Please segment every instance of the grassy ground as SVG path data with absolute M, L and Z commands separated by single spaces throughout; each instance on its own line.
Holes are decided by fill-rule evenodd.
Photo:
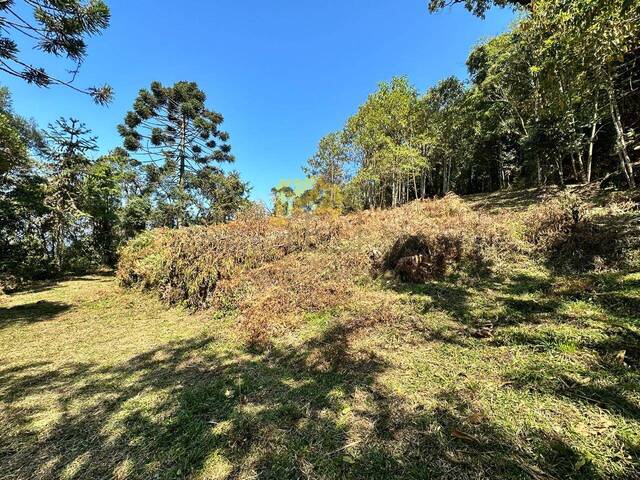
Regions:
M 491 274 L 476 278 L 457 276 L 416 286 L 382 278 L 361 288 L 406 312 L 403 322 L 352 323 L 341 309 L 307 315 L 298 326 L 274 339 L 265 350 L 255 351 L 243 344 L 234 319 L 208 311 L 192 314 L 178 308 L 167 309 L 151 296 L 119 288 L 111 276 L 92 276 L 38 286 L 0 299 L 0 479 L 63 479 L 384 478 L 534 478 L 639 478 L 640 467 L 640 272 L 613 272 L 566 276 L 524 258 L 497 266 Z M 485 323 L 493 327 L 490 335 L 476 329 Z

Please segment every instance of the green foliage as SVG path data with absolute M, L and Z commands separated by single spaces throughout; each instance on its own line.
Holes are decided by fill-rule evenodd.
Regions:
M 31 11 L 33 18 L 17 13 L 16 0 L 8 0 L 0 3 L 0 23 L 4 29 L 0 40 L 0 70 L 41 87 L 48 87 L 52 85 L 63 85 L 91 96 L 96 103 L 103 104 L 109 103 L 113 93 L 111 87 L 107 86 L 82 89 L 73 86 L 73 80 L 86 56 L 87 47 L 85 38 L 99 34 L 109 26 L 110 10 L 103 0 L 92 0 L 87 2 L 80 0 L 24 0 L 25 7 Z M 71 72 L 74 77 L 70 80 L 62 80 L 41 67 L 30 64 L 21 55 L 21 43 L 45 53 L 59 57 L 65 57 L 75 64 Z
M 535 2 L 535 8 L 528 2 L 457 0 L 450 2 L 434 0 L 429 4 L 432 11 L 459 2 L 481 17 L 491 5 L 518 5 L 525 7 L 521 19 L 508 31 L 476 46 L 468 57 L 469 85 L 451 76 L 421 94 L 403 76 L 382 84 L 346 123 L 344 130 L 323 139 L 318 154 L 311 159 L 309 172 L 322 173 L 318 166 L 333 158 L 354 165 L 355 173 L 347 185 L 342 185 L 347 210 L 395 206 L 415 199 L 452 192 L 463 194 L 491 191 L 512 187 L 581 184 L 599 181 L 633 188 L 637 183 L 635 170 L 638 149 L 637 118 L 640 107 L 640 79 L 635 68 L 640 55 L 640 2 L 620 0 L 609 2 L 550 0 Z
M 247 186 L 240 181 L 237 174 L 224 175 L 214 164 L 234 161 L 228 141 L 229 134 L 219 129 L 223 121 L 223 116 L 205 107 L 206 96 L 194 82 L 181 81 L 170 87 L 164 87 L 158 82 L 153 82 L 148 90 L 142 89 L 134 103 L 133 110 L 127 113 L 123 124 L 119 125 L 118 129 L 127 150 L 151 160 L 145 167 L 153 192 L 151 199 L 156 211 L 156 219 L 160 225 L 178 227 L 202 221 L 222 221 L 229 219 L 246 198 Z
M 0 114 L 0 177 L 5 177 L 11 170 L 15 168 L 17 163 L 24 162 L 27 156 L 27 147 L 25 143 L 21 138 L 18 131 L 13 125 L 10 118 L 5 114 Z
M 533 0 L 429 0 L 429 10 L 432 12 L 451 6 L 458 4 L 462 4 L 467 10 L 480 17 L 484 17 L 486 12 L 493 6 L 504 7 L 509 6 L 530 9 L 533 2 Z

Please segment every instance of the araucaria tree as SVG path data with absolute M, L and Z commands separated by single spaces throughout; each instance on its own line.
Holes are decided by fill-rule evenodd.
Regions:
M 99 104 L 108 103 L 112 96 L 112 89 L 107 85 L 99 87 L 80 88 L 74 85 L 75 78 L 86 55 L 86 46 L 85 37 L 98 34 L 109 25 L 110 13 L 108 6 L 101 0 L 90 0 L 86 2 L 79 0 L 24 0 L 20 2 L 13 0 L 0 0 L 0 70 L 10 75 L 18 77 L 30 83 L 43 87 L 54 85 L 63 85 L 90 96 Z M 41 67 L 30 64 L 20 54 L 21 47 L 33 47 L 47 54 L 68 58 L 74 65 L 67 79 L 62 78 Z
M 47 159 L 50 177 L 46 191 L 45 203 L 51 210 L 53 217 L 53 250 L 57 269 L 62 269 L 65 259 L 65 250 L 70 240 L 73 236 L 72 228 L 77 225 L 77 220 L 84 215 L 80 207 L 83 190 L 83 182 L 91 162 L 86 154 L 97 149 L 96 137 L 90 136 L 91 131 L 82 123 L 75 119 L 68 119 L 60 118 L 55 125 L 50 125 L 46 135 L 47 145 L 44 152 Z
M 223 121 L 222 115 L 205 107 L 206 94 L 193 82 L 181 81 L 167 88 L 157 81 L 152 83 L 150 89 L 142 89 L 134 103 L 133 110 L 127 113 L 123 124 L 118 127 L 126 149 L 135 153 L 145 165 L 148 181 L 155 186 L 154 203 L 159 216 L 158 223 L 174 227 L 180 227 L 196 221 L 204 190 L 210 191 L 207 179 L 216 180 L 216 175 L 202 175 L 217 163 L 234 161 L 234 157 L 230 154 L 229 137 L 228 133 L 219 129 Z

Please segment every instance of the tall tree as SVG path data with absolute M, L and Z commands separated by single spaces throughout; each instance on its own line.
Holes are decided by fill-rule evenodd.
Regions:
M 465 149 L 461 146 L 466 138 L 464 132 L 466 118 L 463 113 L 465 91 L 462 83 L 456 77 L 450 77 L 440 82 L 423 96 L 420 101 L 422 115 L 426 115 L 423 124 L 429 142 L 428 155 L 433 158 L 433 163 L 440 158 L 440 172 L 442 181 L 440 193 L 445 194 L 450 191 L 452 182 L 452 174 L 456 166 L 455 163 L 462 161 L 465 156 Z
M 74 81 L 87 52 L 86 37 L 101 33 L 109 25 L 110 13 L 108 6 L 101 0 L 90 0 L 86 2 L 79 0 L 24 0 L 20 2 L 13 0 L 1 0 L 0 5 L 0 23 L 2 30 L 0 37 L 0 70 L 10 75 L 18 77 L 30 83 L 43 87 L 54 85 L 62 85 L 91 96 L 98 104 L 105 104 L 111 100 L 113 92 L 110 86 L 82 88 L 75 86 Z M 44 53 L 68 58 L 74 65 L 70 72 L 70 78 L 64 79 L 28 62 L 22 57 L 20 44 L 34 47 Z
M 333 132 L 328 134 L 320 140 L 316 153 L 308 159 L 307 164 L 303 169 L 306 174 L 313 177 L 320 177 L 329 184 L 338 185 L 342 184 L 346 179 L 346 173 L 345 168 L 350 159 L 347 146 L 342 132 Z
M 84 180 L 80 209 L 88 216 L 91 230 L 91 243 L 98 257 L 95 261 L 111 267 L 115 266 L 117 260 L 116 249 L 121 242 L 130 238 L 128 230 L 129 225 L 123 226 L 125 213 L 130 216 L 131 210 L 125 210 L 126 202 L 135 201 L 136 197 L 128 197 L 127 192 L 130 184 L 136 180 L 136 174 L 135 167 L 127 155 L 117 149 L 112 152 L 99 158 L 88 167 Z
M 347 179 L 346 165 L 351 161 L 349 150 L 342 132 L 332 132 L 321 139 L 316 152 L 313 156 L 308 159 L 307 164 L 302 170 L 310 177 L 316 178 L 316 183 L 317 189 L 327 196 L 328 203 L 334 208 L 338 208 L 342 205 L 338 201 L 340 188 L 343 186 Z
M 181 81 L 170 87 L 165 87 L 159 82 L 153 82 L 149 90 L 142 89 L 134 103 L 133 110 L 127 113 L 124 123 L 118 127 L 126 149 L 139 155 L 142 161 L 147 163 L 149 177 L 158 184 L 160 192 L 158 199 L 170 225 L 178 227 L 187 225 L 194 213 L 200 182 L 196 181 L 200 172 L 216 163 L 234 161 L 228 141 L 229 133 L 218 129 L 223 122 L 222 115 L 205 107 L 206 95 L 194 82 Z
M 85 124 L 74 118 L 67 119 L 61 118 L 51 125 L 46 133 L 47 144 L 45 154 L 48 162 L 49 178 L 45 202 L 53 212 L 54 220 L 53 239 L 55 263 L 58 269 L 63 269 L 65 260 L 65 249 L 72 236 L 72 228 L 77 220 L 84 215 L 81 209 L 81 205 L 84 179 L 91 162 L 86 154 L 97 149 L 96 137 L 91 136 L 91 130 L 87 128 Z
M 50 267 L 50 258 L 47 246 L 46 232 L 50 229 L 50 211 L 44 202 L 46 182 L 30 153 L 41 144 L 41 139 L 37 126 L 14 113 L 9 92 L 4 86 L 0 91 L 0 276 L 34 277 L 45 276 Z
M 418 93 L 405 77 L 397 77 L 388 83 L 382 83 L 379 87 L 347 122 L 345 136 L 360 153 L 361 167 L 354 180 L 365 188 L 367 206 L 395 206 L 409 199 L 412 186 L 417 191 L 417 177 L 423 169 L 425 159 L 421 154 L 420 139 L 416 129 L 417 117 Z

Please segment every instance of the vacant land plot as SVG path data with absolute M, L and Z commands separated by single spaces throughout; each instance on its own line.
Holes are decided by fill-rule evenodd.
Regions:
M 112 277 L 85 277 L 42 286 L 4 298 L 0 311 L 0 479 L 67 478 L 572 478 L 632 478 L 640 473 L 640 368 L 639 343 L 640 274 L 605 274 L 560 279 L 537 265 L 521 265 L 493 278 L 463 282 L 453 279 L 416 286 L 380 281 L 377 293 L 415 313 L 399 324 L 357 325 L 336 311 L 306 316 L 300 326 L 258 353 L 242 345 L 233 318 L 218 318 L 210 311 L 192 315 L 178 308 L 167 309 L 151 296 L 119 289 Z M 466 327 L 481 317 L 497 325 L 491 337 Z

